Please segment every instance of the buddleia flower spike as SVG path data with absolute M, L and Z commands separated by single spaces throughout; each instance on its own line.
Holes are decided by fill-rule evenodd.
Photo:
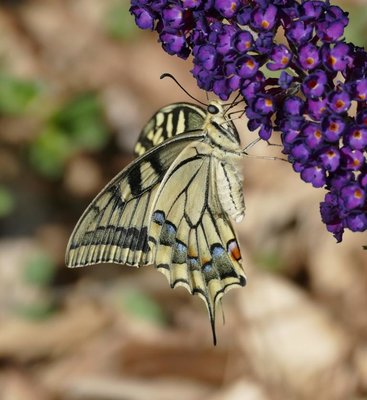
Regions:
M 179 0 L 152 2 L 132 0 L 130 10 L 141 29 L 157 30 L 163 49 L 168 53 L 186 59 L 192 55 L 193 66 L 191 71 L 199 87 L 215 94 L 224 101 L 233 93 L 240 93 L 244 100 L 248 126 L 251 131 L 257 130 L 260 138 L 266 141 L 276 132 L 280 132 L 284 153 L 301 179 L 317 188 L 324 188 L 327 192 L 320 208 L 322 220 L 338 242 L 342 240 L 344 230 L 348 229 L 354 232 L 366 232 L 367 225 L 367 54 L 364 49 L 346 42 L 343 35 L 349 21 L 347 13 L 329 1 L 307 0 L 245 0 L 221 0 L 205 1 Z M 277 43 L 278 30 L 284 31 L 286 43 Z M 267 70 L 278 73 L 276 78 L 268 77 Z

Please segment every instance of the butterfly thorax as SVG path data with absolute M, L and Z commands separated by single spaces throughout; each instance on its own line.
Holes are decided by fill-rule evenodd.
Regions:
M 203 129 L 212 145 L 217 147 L 227 152 L 236 153 L 240 155 L 241 151 L 239 134 L 233 122 L 226 117 L 223 107 L 218 101 L 212 101 L 208 106 L 207 110 L 208 110 L 206 119 L 203 126 Z

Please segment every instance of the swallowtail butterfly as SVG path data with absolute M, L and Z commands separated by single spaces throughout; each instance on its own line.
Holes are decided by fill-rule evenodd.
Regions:
M 232 121 L 227 117 L 223 107 L 218 101 L 212 101 L 206 109 L 187 103 L 172 104 L 161 109 L 154 115 L 143 129 L 135 149 L 137 158 L 117 175 L 97 196 L 82 215 L 71 236 L 66 253 L 66 263 L 70 268 L 99 263 L 116 263 L 139 267 L 152 264 L 167 277 L 172 288 L 183 285 L 190 293 L 199 295 L 204 301 L 208 309 L 215 344 L 215 315 L 216 305 L 226 291 L 236 286 L 244 286 L 246 281 L 241 262 L 241 253 L 231 221 L 242 221 L 245 208 L 242 187 L 242 180 L 238 165 L 245 152 L 240 147 L 239 135 Z

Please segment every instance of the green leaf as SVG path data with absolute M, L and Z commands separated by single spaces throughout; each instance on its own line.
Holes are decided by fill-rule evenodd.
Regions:
M 94 151 L 103 148 L 108 140 L 107 129 L 104 122 L 103 117 L 102 107 L 96 95 L 91 93 L 87 93 L 78 96 L 72 99 L 55 112 L 51 117 L 43 130 L 30 146 L 29 152 L 30 162 L 37 171 L 49 178 L 58 178 L 62 176 L 64 166 L 66 161 L 75 153 L 82 150 Z
M 19 315 L 25 318 L 33 320 L 43 320 L 48 318 L 54 313 L 55 309 L 54 305 L 51 300 L 41 299 L 43 300 L 36 301 L 29 304 L 25 304 L 17 305 L 14 311 Z
M 127 6 L 125 1 L 117 1 L 110 9 L 107 14 L 105 22 L 105 28 L 108 34 L 112 37 L 116 39 L 129 39 L 137 35 L 139 31 L 135 24 L 134 19 L 130 14 Z
M 77 148 L 88 150 L 99 150 L 106 144 L 108 139 L 106 127 L 103 118 L 102 106 L 96 94 L 92 93 L 85 93 L 74 98 L 66 104 L 54 114 L 50 121 L 50 125 L 54 127 L 59 131 L 65 134 Z
M 273 272 L 279 272 L 283 271 L 285 265 L 286 265 L 281 258 L 276 252 L 272 252 L 268 251 L 270 252 L 264 252 L 255 256 L 255 261 L 258 265 L 266 270 Z
M 11 191 L 5 187 L 4 186 L 0 186 L 0 218 L 5 217 L 11 213 L 14 209 L 15 205 L 15 199 Z
M 7 114 L 16 114 L 14 115 L 25 113 L 27 109 L 31 104 L 39 95 L 41 91 L 41 87 L 39 83 L 34 81 L 19 79 L 2 72 L 0 72 L 0 112 Z
M 54 263 L 47 254 L 43 253 L 39 253 L 28 260 L 24 267 L 23 274 L 23 280 L 28 283 L 32 285 L 40 287 L 44 287 L 48 286 L 53 281 L 56 271 L 56 267 Z
M 73 152 L 74 147 L 70 139 L 63 132 L 52 126 L 48 126 L 35 140 L 30 146 L 29 153 L 30 162 L 35 169 L 43 175 L 50 178 L 59 178 L 62 174 L 65 161 Z
M 166 323 L 166 318 L 160 306 L 152 299 L 148 296 L 144 294 L 137 291 L 130 291 L 123 294 L 122 301 L 123 307 L 131 314 L 139 318 L 152 321 L 158 324 L 162 325 Z

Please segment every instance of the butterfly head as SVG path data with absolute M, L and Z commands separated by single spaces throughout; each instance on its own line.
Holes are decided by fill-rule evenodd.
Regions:
M 226 150 L 234 151 L 238 150 L 240 144 L 240 140 L 238 132 L 235 126 L 231 120 L 226 117 L 226 113 L 222 105 L 219 101 L 215 100 L 211 101 L 207 107 L 207 117 L 203 128 L 207 131 L 208 138 L 216 145 Z

